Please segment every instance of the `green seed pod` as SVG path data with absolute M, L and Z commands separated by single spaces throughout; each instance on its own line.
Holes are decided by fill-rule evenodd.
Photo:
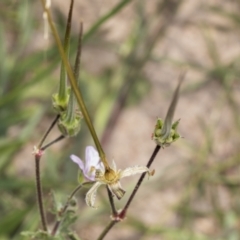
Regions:
M 160 118 L 157 119 L 157 122 L 155 126 L 154 132 L 152 137 L 156 144 L 163 147 L 168 146 L 173 142 L 180 138 L 180 136 L 178 132 L 177 133 L 177 129 L 179 122 L 179 120 L 173 123 L 172 122 L 177 104 L 178 101 L 180 88 L 183 80 L 185 76 L 185 72 L 184 72 L 180 75 L 177 87 L 173 95 L 172 100 L 168 109 L 167 114 L 164 121 Z
M 68 105 L 70 93 L 70 88 L 68 88 L 67 95 L 64 99 L 59 97 L 59 93 L 56 93 L 52 95 L 52 103 L 53 107 L 59 115 L 60 114 L 61 114 L 66 111 Z
M 66 117 L 66 113 L 62 114 L 59 121 L 58 122 L 58 127 L 60 131 L 64 136 L 71 137 L 77 135 L 80 130 L 81 126 L 81 117 L 78 115 L 75 116 L 73 120 L 69 121 Z
M 174 142 L 180 138 L 181 137 L 179 133 L 178 134 L 177 129 L 179 122 L 179 120 L 178 120 L 172 124 L 170 131 L 170 132 L 167 138 L 161 135 L 161 134 L 163 123 L 162 119 L 158 118 L 157 121 L 154 131 L 152 139 L 153 138 L 154 142 L 155 141 L 157 145 L 159 145 L 163 147 L 168 146 L 173 142 Z

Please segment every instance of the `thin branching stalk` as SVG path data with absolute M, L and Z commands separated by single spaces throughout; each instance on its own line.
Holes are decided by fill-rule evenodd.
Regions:
M 97 240 L 102 240 L 110 230 L 111 230 L 114 225 L 125 218 L 127 211 L 139 188 L 141 185 L 144 178 L 146 174 L 146 172 L 140 176 L 140 177 L 135 187 L 126 204 L 122 211 L 113 218 L 105 228 Z M 161 146 L 157 145 L 156 146 L 146 166 L 149 168 L 153 162 L 156 156 L 161 148 Z
M 124 219 L 125 216 L 130 204 L 131 204 L 131 203 L 139 188 L 142 183 L 143 180 L 147 173 L 145 171 L 140 177 L 134 189 L 127 202 L 125 206 L 119 215 L 120 219 Z M 161 146 L 157 145 L 156 146 L 146 166 L 147 166 L 149 169 L 159 151 L 161 148 Z
M 101 160 L 102 161 L 104 165 L 106 170 L 110 169 L 110 167 L 107 161 L 106 156 L 101 145 L 94 128 L 87 109 L 84 102 L 82 95 L 78 87 L 78 85 L 74 75 L 71 67 L 65 53 L 60 39 L 57 31 L 53 23 L 52 17 L 48 7 L 46 5 L 46 1 L 42 0 L 41 0 L 43 7 L 44 10 L 47 15 L 47 18 L 51 29 L 58 47 L 61 57 L 61 58 L 64 63 L 69 79 L 72 89 L 74 93 L 79 106 L 82 113 L 95 143 L 97 149 L 99 153 Z
M 56 117 L 46 132 L 42 138 L 39 144 L 38 145 L 38 149 L 41 149 L 42 146 L 47 137 L 57 122 L 60 117 L 60 115 L 57 115 Z
M 116 217 L 118 213 L 117 212 L 116 208 L 115 207 L 114 201 L 112 193 L 109 189 L 107 185 L 106 187 L 107 191 L 110 204 L 112 213 L 112 216 L 113 218 Z
M 46 150 L 46 149 L 57 142 L 58 142 L 66 137 L 64 135 L 60 135 L 59 137 L 47 144 L 41 148 L 42 151 Z
M 50 132 L 53 128 L 57 122 L 60 116 L 61 115 L 57 115 L 56 117 L 46 132 L 43 136 L 39 144 L 38 143 L 37 151 L 39 152 L 35 153 L 35 176 L 37 196 L 38 204 L 40 215 L 42 226 L 44 231 L 47 231 L 47 223 L 44 209 L 42 193 L 41 179 L 40 170 L 40 162 L 42 154 L 42 152 L 41 148 L 43 144 Z
M 37 155 L 35 155 L 35 170 L 36 184 L 37 196 L 39 209 L 41 220 L 43 230 L 47 232 L 48 231 L 47 227 L 47 223 L 45 213 L 43 204 L 42 189 L 40 175 L 40 160 L 41 156 Z
M 97 239 L 98 240 L 102 240 L 106 235 L 118 221 L 114 220 L 113 220 L 110 222 L 109 223 L 101 234 Z
M 79 84 L 80 68 L 81 59 L 82 51 L 82 45 L 83 29 L 83 23 L 84 22 L 80 21 L 79 33 L 78 38 L 77 52 L 76 56 L 74 68 L 74 73 L 75 77 Z
M 69 52 L 70 38 L 71 27 L 72 19 L 72 14 L 73 10 L 74 0 L 71 0 L 70 7 L 68 15 L 67 24 L 64 41 L 64 50 L 67 56 L 68 56 Z M 60 100 L 64 100 L 67 99 L 67 77 L 65 67 L 63 62 L 62 60 L 61 66 L 60 77 L 59 92 L 59 96 Z
M 66 203 L 60 213 L 62 215 L 64 214 L 67 209 L 69 205 L 70 200 L 71 200 L 76 193 L 84 186 L 82 185 L 88 184 L 88 181 L 87 183 L 81 184 L 76 188 L 74 190 L 69 197 Z M 58 220 L 55 224 L 52 230 L 51 235 L 54 236 L 56 235 L 54 234 L 56 234 L 59 227 L 62 221 L 60 220 Z
M 78 83 L 78 87 L 80 85 L 79 82 L 80 82 L 79 77 L 80 73 L 80 69 L 82 46 L 82 40 L 83 28 L 83 24 L 84 23 L 80 22 L 79 34 L 78 39 L 77 52 L 74 67 L 74 74 L 75 78 Z M 74 94 L 71 90 L 68 106 L 66 113 L 67 119 L 66 119 L 69 123 L 73 121 L 75 117 L 75 107 L 76 103 Z

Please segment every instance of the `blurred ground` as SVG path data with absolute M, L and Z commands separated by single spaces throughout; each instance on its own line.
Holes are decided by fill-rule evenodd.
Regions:
M 129 86 L 126 96 L 128 101 L 121 100 L 123 104 L 115 118 L 113 128 L 107 124 L 108 117 L 101 117 L 101 106 L 95 105 L 94 118 L 96 126 L 102 126 L 102 120 L 106 127 L 96 127 L 103 137 L 107 127 L 111 130 L 104 141 L 105 150 L 109 159 L 114 159 L 120 168 L 125 168 L 131 165 L 146 164 L 155 146 L 151 138 L 156 118 L 160 117 L 164 118 L 177 82 L 178 77 L 182 70 L 188 69 L 175 115 L 175 119 L 181 119 L 179 130 L 183 138 L 167 148 L 161 150 L 152 166 L 156 171 L 154 176 L 145 181 L 129 210 L 128 218 L 123 222 L 115 226 L 105 239 L 157 240 L 178 239 L 240 239 L 239 221 L 240 211 L 239 200 L 239 160 L 240 127 L 239 116 L 240 104 L 239 89 L 240 25 L 236 17 L 240 9 L 239 1 L 193 1 L 189 0 L 179 1 L 133 1 L 102 25 L 98 33 L 84 44 L 82 58 L 83 78 L 94 77 L 88 79 L 90 85 L 99 84 L 97 78 L 110 70 L 111 84 L 118 86 L 120 90 L 112 93 L 116 102 L 123 91 L 124 85 Z M 120 1 L 100 0 L 85 1 L 76 0 L 74 9 L 73 32 L 77 35 L 79 19 L 83 19 L 85 32 L 102 16 L 111 10 Z M 101 216 L 105 193 L 103 188 L 97 199 L 98 210 L 84 209 L 82 215 L 86 222 L 81 222 L 81 215 L 76 230 L 83 239 L 95 239 L 109 220 L 107 215 Z M 66 18 L 69 1 L 54 0 L 51 5 L 57 19 L 61 12 Z M 127 193 L 118 205 L 121 209 L 128 197 L 138 178 L 137 176 L 121 181 Z M 47 42 L 42 41 L 39 31 L 33 35 L 38 39 L 29 46 L 30 51 L 47 48 L 51 43 L 51 39 Z M 135 102 L 131 100 L 131 94 L 135 94 L 138 78 L 144 94 Z M 33 10 L 41 17 L 40 4 L 36 3 Z M 96 88 L 90 96 L 99 95 Z M 115 107 L 108 103 L 104 104 L 110 109 Z M 83 155 L 75 147 L 75 154 Z M 86 101 L 91 107 L 91 98 Z M 23 169 L 30 166 L 22 163 Z M 47 118 L 42 125 L 49 123 Z M 85 205 L 81 201 L 80 208 Z M 90 139 L 85 144 L 91 144 Z M 14 163 L 19 165 L 19 159 Z M 16 170 L 21 173 L 21 167 Z M 75 142 L 71 139 L 70 144 Z

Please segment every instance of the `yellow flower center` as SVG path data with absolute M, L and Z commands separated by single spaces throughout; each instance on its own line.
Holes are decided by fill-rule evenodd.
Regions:
M 118 180 L 119 176 L 118 175 L 113 169 L 110 168 L 106 170 L 104 176 L 106 182 L 108 183 L 112 183 L 118 181 L 119 179 Z

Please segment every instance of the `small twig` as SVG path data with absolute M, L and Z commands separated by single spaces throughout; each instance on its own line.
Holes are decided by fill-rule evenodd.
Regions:
M 141 184 L 144 178 L 147 173 L 148 172 L 144 172 L 140 177 L 135 187 L 126 204 L 122 211 L 120 212 L 119 217 L 120 219 L 124 219 L 127 211 L 133 199 Z M 161 146 L 157 145 L 156 146 L 146 166 L 147 166 L 149 169 L 154 160 L 157 154 L 161 148 Z
M 40 161 L 41 155 L 37 155 L 36 153 L 35 157 L 35 161 L 36 185 L 37 195 L 39 210 L 42 224 L 43 230 L 47 232 L 48 231 L 47 227 L 47 223 L 44 208 L 42 199 L 42 189 L 40 175 Z
M 39 150 L 42 146 L 48 135 L 57 122 L 60 117 L 60 115 L 58 114 L 48 129 L 42 138 L 39 144 L 38 143 L 38 148 Z
M 69 197 L 60 214 L 63 215 L 67 209 L 69 205 L 70 200 L 71 200 L 76 193 L 85 185 L 89 183 L 90 182 L 86 182 L 86 183 L 81 184 L 76 188 L 74 190 Z M 56 233 L 62 221 L 63 220 L 58 220 L 55 224 L 52 230 L 51 235 L 54 236 L 55 236 Z
M 110 230 L 118 221 L 114 220 L 113 220 L 110 222 L 109 223 L 101 234 L 97 239 L 98 240 L 102 240 Z
M 55 143 L 60 141 L 61 140 L 65 138 L 65 136 L 64 135 L 60 135 L 59 137 L 47 144 L 41 148 L 42 151 L 46 150 L 46 149 Z
M 112 212 L 112 216 L 114 219 L 117 215 L 118 214 L 116 209 L 115 206 L 113 197 L 112 193 L 109 189 L 108 186 L 106 186 L 108 194 L 110 204 Z
M 40 168 L 40 160 L 43 153 L 44 148 L 41 149 L 41 148 L 43 144 L 53 127 L 54 127 L 60 116 L 61 115 L 57 115 L 56 117 L 46 132 L 43 136 L 39 144 L 38 145 L 37 151 L 35 154 L 35 169 L 36 185 L 37 197 L 40 215 L 42 226 L 44 231 L 48 231 L 47 227 L 47 223 L 45 213 L 43 204 L 42 189 L 41 183 Z
M 122 211 L 118 214 L 114 215 L 114 218 L 109 223 L 98 238 L 97 240 L 102 240 L 115 224 L 124 219 L 125 217 L 130 204 L 135 196 L 135 195 L 139 188 L 146 174 L 146 172 L 140 176 L 140 177 L 135 187 L 126 204 Z M 161 148 L 161 146 L 157 145 L 156 146 L 146 166 L 149 168 L 153 162 L 157 154 Z

